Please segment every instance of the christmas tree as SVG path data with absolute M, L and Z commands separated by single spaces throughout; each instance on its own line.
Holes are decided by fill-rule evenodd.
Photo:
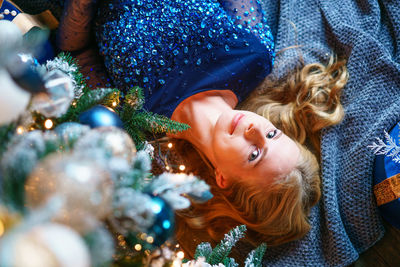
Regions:
M 4 89 L 0 109 L 0 266 L 139 266 L 150 264 L 155 254 L 164 259 L 163 264 L 180 265 L 183 254 L 172 241 L 174 225 L 174 210 L 188 208 L 191 201 L 205 202 L 212 197 L 207 184 L 190 174 L 165 172 L 158 176 L 151 174 L 151 161 L 154 156 L 154 147 L 150 144 L 161 135 L 186 130 L 189 126 L 143 110 L 144 99 L 141 87 L 133 87 L 126 94 L 115 88 L 101 88 L 91 89 L 87 86 L 76 61 L 68 54 L 63 53 L 41 65 L 37 62 L 29 45 L 21 39 L 16 38 L 13 45 L 0 46 L 0 81 Z M 214 250 L 208 243 L 201 243 L 196 253 L 196 259 L 189 264 L 203 261 L 210 265 L 238 266 L 228 255 L 235 242 L 244 235 L 245 226 L 234 228 Z M 245 266 L 260 266 L 265 244 L 249 254 Z M 0 25 L 0 30 L 5 27 L 15 27 L 12 23 L 5 22 Z

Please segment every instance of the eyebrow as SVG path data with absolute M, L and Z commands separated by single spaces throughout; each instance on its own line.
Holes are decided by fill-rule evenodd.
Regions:
M 266 154 L 266 149 L 263 149 L 262 152 L 262 154 L 260 158 L 256 163 L 255 165 L 254 163 L 254 168 L 256 168 L 259 163 L 265 158 Z

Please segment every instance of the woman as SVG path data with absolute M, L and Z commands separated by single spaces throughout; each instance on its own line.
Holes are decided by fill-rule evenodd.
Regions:
M 307 141 L 312 149 L 318 153 L 318 133 L 321 128 L 340 122 L 342 114 L 339 98 L 340 89 L 344 86 L 347 76 L 343 62 L 330 61 L 327 66 L 312 64 L 297 70 L 283 82 L 279 80 L 274 85 L 262 84 L 259 91 L 255 89 L 271 71 L 274 58 L 274 41 L 258 1 L 193 1 L 113 0 L 101 2 L 97 16 L 95 29 L 99 49 L 114 85 L 121 89 L 127 89 L 136 85 L 143 86 L 146 100 L 145 108 L 189 124 L 193 128 L 175 137 L 191 142 L 205 156 L 206 162 L 210 162 L 215 176 L 207 181 L 212 187 L 215 197 L 204 206 L 193 207 L 193 213 L 187 216 L 200 216 L 202 220 L 187 220 L 192 227 L 207 228 L 207 234 L 218 241 L 223 233 L 240 223 L 248 224 L 250 241 L 267 241 L 269 245 L 276 245 L 302 237 L 310 228 L 307 218 L 310 209 L 320 197 L 318 165 L 314 156 L 301 145 Z M 73 2 L 67 8 L 60 29 L 59 46 L 66 50 L 76 50 L 85 47 L 91 41 L 88 35 L 90 16 L 95 8 L 94 1 L 84 0 Z M 247 105 L 271 121 L 252 113 L 232 110 L 254 91 L 254 97 L 250 99 Z M 83 21 L 80 29 L 75 26 L 79 21 Z M 77 34 L 69 34 L 70 26 Z M 79 2 L 78 9 L 74 10 L 73 5 Z
M 115 0 L 103 2 L 98 15 L 96 31 L 100 51 L 113 81 L 122 90 L 138 84 L 145 89 L 146 109 L 168 116 L 175 120 L 189 124 L 191 129 L 174 137 L 189 141 L 205 158 L 213 168 L 214 178 L 208 181 L 212 186 L 215 197 L 204 207 L 195 207 L 197 216 L 201 216 L 203 222 L 192 227 L 206 227 L 211 237 L 217 239 L 235 225 L 245 223 L 251 230 L 250 239 L 267 241 L 269 245 L 276 245 L 302 237 L 310 228 L 307 218 L 310 209 L 320 197 L 318 164 L 316 158 L 302 145 L 307 139 L 317 152 L 319 129 L 339 122 L 343 114 L 339 101 L 339 94 L 348 77 L 343 62 L 330 61 L 328 65 L 312 64 L 297 71 L 281 85 L 281 81 L 270 88 L 262 88 L 264 93 L 251 98 L 247 105 L 263 115 L 233 109 L 258 86 L 271 71 L 274 57 L 272 33 L 267 25 L 259 1 L 161 1 Z

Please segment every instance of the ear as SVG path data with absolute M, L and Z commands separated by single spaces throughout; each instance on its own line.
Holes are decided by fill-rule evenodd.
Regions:
M 219 187 L 223 189 L 226 189 L 228 186 L 228 182 L 226 178 L 218 168 L 216 169 L 215 170 L 215 176 L 216 182 L 218 186 Z

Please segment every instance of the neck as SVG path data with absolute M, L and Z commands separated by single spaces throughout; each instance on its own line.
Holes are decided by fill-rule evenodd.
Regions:
M 208 91 L 196 94 L 186 99 L 178 105 L 171 118 L 176 121 L 188 124 L 191 128 L 189 130 L 173 135 L 173 137 L 184 139 L 188 141 L 205 154 L 211 162 L 214 162 L 213 155 L 211 148 L 211 143 L 215 124 L 222 113 L 226 111 L 231 110 L 235 107 L 238 101 L 236 97 L 232 91 L 224 90 L 215 90 L 213 91 Z

